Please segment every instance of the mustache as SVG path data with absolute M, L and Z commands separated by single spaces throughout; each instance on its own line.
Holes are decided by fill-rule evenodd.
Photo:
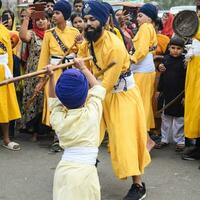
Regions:
M 85 31 L 89 31 L 87 30 L 90 29 L 94 31 L 96 29 L 89 25 L 85 27 Z

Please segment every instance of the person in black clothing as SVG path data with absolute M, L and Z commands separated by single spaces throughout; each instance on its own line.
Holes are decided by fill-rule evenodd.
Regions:
M 164 68 L 164 72 L 161 74 L 158 86 L 158 91 L 163 94 L 164 106 L 174 99 L 184 90 L 186 71 L 185 63 L 185 59 L 182 54 L 184 49 L 184 40 L 176 36 L 170 40 L 169 47 L 169 54 L 164 56 L 162 64 L 158 67 L 162 69 Z M 183 102 L 184 94 L 172 104 L 172 105 L 165 109 L 162 114 L 161 135 L 161 142 L 155 146 L 159 148 L 163 147 L 169 144 L 169 134 L 172 133 L 173 135 L 173 139 L 176 144 L 176 151 L 182 151 L 184 147 L 185 143 L 184 132 L 184 109 Z

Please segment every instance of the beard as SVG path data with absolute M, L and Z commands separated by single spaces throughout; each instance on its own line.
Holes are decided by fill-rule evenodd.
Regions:
M 103 29 L 101 25 L 100 24 L 97 28 L 93 28 L 90 26 L 88 26 L 85 28 L 84 35 L 87 40 L 91 42 L 93 41 L 93 42 L 97 41 L 100 37 L 102 33 Z M 93 30 L 88 31 L 89 28 Z

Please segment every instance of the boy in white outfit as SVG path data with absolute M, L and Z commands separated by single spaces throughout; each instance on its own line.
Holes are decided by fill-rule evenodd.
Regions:
M 95 165 L 98 152 L 99 141 L 100 123 L 102 112 L 102 101 L 105 96 L 105 89 L 99 85 L 96 79 L 85 66 L 83 61 L 76 59 L 75 62 L 79 69 L 68 69 L 63 72 L 57 82 L 56 87 L 54 87 L 54 82 L 53 73 L 48 66 L 50 77 L 49 101 L 50 111 L 51 109 L 50 122 L 58 136 L 60 145 L 64 150 L 63 156 L 56 169 L 55 173 L 53 191 L 53 200 L 100 200 L 100 188 L 98 175 Z M 90 84 L 91 89 L 88 88 Z

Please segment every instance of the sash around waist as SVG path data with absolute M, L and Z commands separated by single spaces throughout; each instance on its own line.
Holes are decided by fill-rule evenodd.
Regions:
M 117 83 L 114 87 L 112 91 L 112 93 L 116 93 L 129 90 L 130 89 L 134 87 L 135 85 L 134 76 L 133 78 L 133 73 L 130 71 L 127 72 L 122 74 L 121 74 Z
M 153 59 L 153 55 L 152 53 L 148 53 L 146 57 L 141 61 L 139 63 L 135 64 L 132 63 L 131 66 L 131 70 L 133 73 L 140 72 L 148 73 L 149 72 L 154 72 L 155 70 L 155 65 Z
M 95 165 L 96 163 L 96 161 L 98 153 L 98 148 L 96 147 L 70 147 L 65 149 L 63 154 L 62 156 L 62 160 L 71 162 L 80 163 L 78 164 Z
M 74 53 L 70 54 L 66 56 L 65 56 L 64 60 L 62 56 L 52 55 L 50 60 L 50 64 L 57 65 L 61 59 L 63 59 L 63 63 L 67 63 L 73 61 L 74 57 L 75 59 L 75 54 Z
M 4 66 L 4 70 L 5 76 L 6 79 L 11 78 L 13 77 L 8 65 L 8 54 L 7 53 L 5 54 L 1 54 L 0 57 L 0 64 Z

